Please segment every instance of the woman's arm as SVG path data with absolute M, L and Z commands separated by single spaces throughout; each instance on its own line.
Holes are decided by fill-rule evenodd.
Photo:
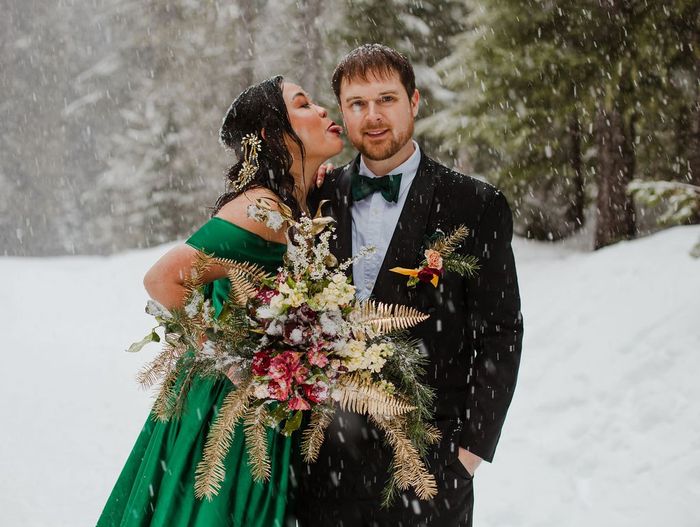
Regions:
M 148 271 L 143 279 L 144 286 L 150 297 L 168 309 L 183 307 L 185 299 L 185 291 L 184 282 L 193 267 L 198 250 L 186 244 L 182 244 L 175 247 L 162 256 Z M 253 189 L 244 193 L 222 207 L 216 215 L 270 241 L 285 243 L 284 228 L 277 231 L 272 230 L 264 224 L 248 217 L 247 208 L 257 198 L 267 198 L 266 203 L 274 210 L 278 209 L 276 196 L 267 189 Z M 226 276 L 225 268 L 217 265 L 212 265 L 203 276 L 203 282 L 207 283 Z
M 148 271 L 143 280 L 144 286 L 150 297 L 168 309 L 179 308 L 183 307 L 185 299 L 185 289 L 184 284 L 185 280 L 193 268 L 198 251 L 194 248 L 186 244 L 182 244 L 175 247 L 163 255 Z M 203 276 L 205 284 L 227 275 L 225 269 L 217 265 L 212 265 Z

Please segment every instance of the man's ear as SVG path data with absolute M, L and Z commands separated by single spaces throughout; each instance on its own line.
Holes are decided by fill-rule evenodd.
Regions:
M 418 90 L 414 88 L 414 93 L 410 99 L 412 110 L 414 119 L 417 115 L 419 107 L 420 99 L 420 95 Z

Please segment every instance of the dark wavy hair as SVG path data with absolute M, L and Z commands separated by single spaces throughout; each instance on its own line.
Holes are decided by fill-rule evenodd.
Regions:
M 228 191 L 219 197 L 213 210 L 212 217 L 224 205 L 246 190 L 262 187 L 270 189 L 291 209 L 297 219 L 301 214 L 301 207 L 294 195 L 295 182 L 290 170 L 293 159 L 285 144 L 284 137 L 286 133 L 300 148 L 303 164 L 305 152 L 303 143 L 292 128 L 283 96 L 283 77 L 278 75 L 246 89 L 233 102 L 226 113 L 220 130 L 219 139 L 221 144 L 235 152 L 238 161 L 227 170 L 226 176 L 229 186 L 237 180 L 243 164 L 242 139 L 248 134 L 254 134 L 263 141 L 258 157 L 259 169 L 251 181 L 244 187 L 236 191 Z M 264 128 L 265 138 L 261 137 Z

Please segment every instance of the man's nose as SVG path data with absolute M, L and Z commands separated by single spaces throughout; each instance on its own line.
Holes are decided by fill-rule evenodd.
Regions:
M 378 109 L 376 104 L 373 100 L 368 103 L 367 112 L 367 119 L 374 121 L 376 121 L 381 120 L 381 116 L 379 112 L 377 111 Z

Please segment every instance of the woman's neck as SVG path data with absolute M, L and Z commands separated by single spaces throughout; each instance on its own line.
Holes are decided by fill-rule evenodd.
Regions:
M 295 196 L 302 210 L 308 213 L 306 202 L 309 191 L 313 187 L 318 170 L 323 160 L 305 158 L 303 166 L 300 159 L 295 158 L 290 168 L 290 172 L 294 179 L 295 183 Z

